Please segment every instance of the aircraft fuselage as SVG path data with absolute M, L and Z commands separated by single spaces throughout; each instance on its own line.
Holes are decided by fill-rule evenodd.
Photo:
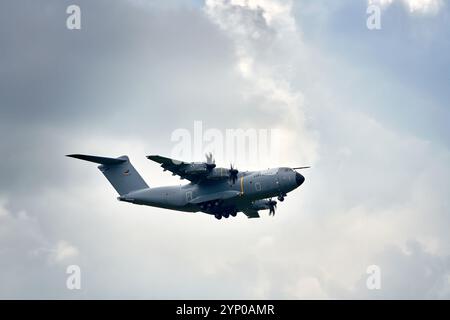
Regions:
M 303 176 L 290 168 L 281 167 L 262 171 L 244 172 L 239 173 L 236 181 L 233 183 L 227 179 L 220 181 L 206 181 L 197 184 L 191 183 L 184 185 L 147 188 L 131 192 L 118 198 L 119 200 L 129 202 L 136 204 L 145 205 L 181 211 L 190 212 L 202 211 L 208 213 L 214 214 L 214 211 L 206 208 L 204 203 L 200 204 L 193 204 L 191 200 L 201 197 L 222 193 L 225 191 L 232 191 L 240 194 L 238 197 L 221 200 L 220 207 L 234 207 L 238 211 L 248 206 L 252 201 L 274 197 L 282 197 L 302 184 L 304 180 Z M 213 200 L 212 206 L 219 200 Z

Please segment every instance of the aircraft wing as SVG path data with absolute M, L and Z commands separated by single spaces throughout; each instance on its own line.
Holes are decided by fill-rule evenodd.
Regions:
M 248 208 L 241 211 L 249 218 L 260 218 L 258 211 L 254 209 Z
M 160 164 L 164 171 L 168 170 L 174 175 L 180 176 L 180 178 L 189 180 L 190 181 L 196 183 L 203 177 L 197 174 L 186 173 L 186 169 L 192 164 L 189 163 L 173 159 L 157 155 L 151 155 L 146 157 L 148 159 L 154 161 Z

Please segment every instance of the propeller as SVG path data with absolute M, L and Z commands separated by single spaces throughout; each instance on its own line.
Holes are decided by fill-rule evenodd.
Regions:
M 233 168 L 233 166 L 231 163 L 230 166 L 229 173 L 230 179 L 233 185 L 236 182 L 237 178 L 237 176 L 239 172 L 237 169 Z
M 213 154 L 210 152 L 205 154 L 206 158 L 206 167 L 210 170 L 216 167 L 215 161 L 213 157 Z
M 271 199 L 270 198 L 267 204 L 269 207 L 269 215 L 273 215 L 273 216 L 275 215 L 275 211 L 277 204 L 277 202 Z

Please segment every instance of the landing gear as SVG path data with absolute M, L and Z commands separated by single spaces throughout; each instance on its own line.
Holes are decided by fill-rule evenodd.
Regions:
M 284 196 L 282 195 L 278 196 L 277 199 L 281 202 L 285 201 L 284 200 Z
M 212 201 L 207 203 L 203 203 L 199 205 L 200 209 L 204 212 L 208 213 L 214 216 L 217 220 L 221 220 L 223 218 L 236 217 L 237 213 L 238 213 L 237 209 L 233 206 L 222 206 L 223 202 L 224 201 L 218 200 L 220 201 Z
M 221 211 L 214 213 L 215 218 L 219 220 L 223 218 L 229 218 L 230 216 L 232 217 L 236 217 L 237 213 L 237 210 L 232 210 L 234 209 L 227 208 L 226 210 L 222 211 Z

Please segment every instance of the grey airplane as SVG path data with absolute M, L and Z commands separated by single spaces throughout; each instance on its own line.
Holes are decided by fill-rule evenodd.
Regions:
M 304 169 L 310 167 L 302 167 L 294 168 L 282 167 L 258 171 L 251 171 L 241 172 L 232 166 L 225 168 L 217 167 L 211 154 L 206 154 L 207 162 L 184 162 L 157 155 L 146 156 L 147 158 L 160 164 L 164 171 L 169 171 L 183 179 L 191 181 L 186 185 L 158 187 L 150 188 L 133 166 L 127 156 L 112 158 L 78 154 L 72 154 L 66 156 L 101 164 L 97 167 L 105 176 L 119 194 L 118 200 L 135 204 L 150 206 L 186 212 L 203 212 L 214 216 L 218 219 L 236 216 L 238 212 L 242 212 L 249 218 L 260 218 L 259 210 L 269 210 L 269 215 L 274 215 L 277 203 L 272 197 L 277 197 L 278 201 L 283 201 L 287 193 L 299 187 L 305 180 L 304 176 L 297 172 L 298 169 Z

